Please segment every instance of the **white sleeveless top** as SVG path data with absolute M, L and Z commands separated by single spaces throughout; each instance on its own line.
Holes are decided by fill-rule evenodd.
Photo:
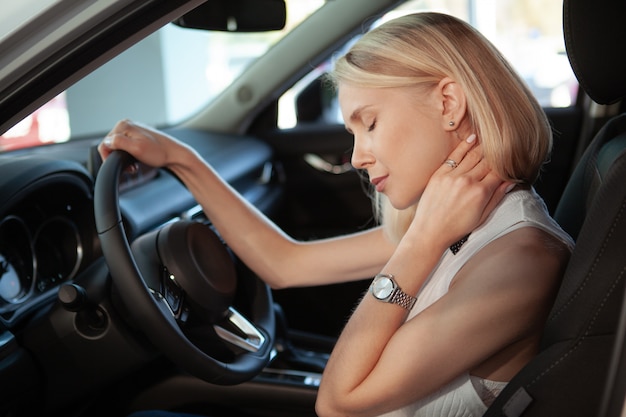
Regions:
M 521 189 L 509 193 L 481 226 L 473 231 L 456 255 L 447 250 L 418 294 L 418 299 L 407 320 L 418 314 L 446 294 L 452 280 L 464 264 L 481 249 L 494 240 L 514 230 L 524 227 L 537 227 L 558 238 L 572 250 L 574 243 L 570 236 L 550 217 L 543 201 L 533 189 Z M 473 385 L 478 384 L 481 388 L 494 387 L 498 394 L 507 383 L 486 380 L 475 377 L 466 372 L 436 392 L 415 403 L 384 415 L 386 417 L 480 417 L 488 409 L 483 400 Z

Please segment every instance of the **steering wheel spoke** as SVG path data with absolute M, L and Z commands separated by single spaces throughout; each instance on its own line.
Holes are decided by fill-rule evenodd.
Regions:
M 170 316 L 176 320 L 179 324 L 187 321 L 189 314 L 189 310 L 184 302 L 184 298 L 172 300 L 172 296 L 165 297 L 162 292 L 156 291 L 151 288 L 149 288 L 150 293 L 152 294 L 158 306 L 162 313 L 166 316 Z
M 178 320 L 183 322 L 187 320 L 188 310 L 185 303 L 186 301 L 186 295 L 184 290 L 176 281 L 174 275 L 169 272 L 166 268 L 162 268 L 162 274 L 159 295 L 163 298 L 169 307 L 173 316 Z
M 258 352 L 264 345 L 266 339 L 253 323 L 246 318 L 235 309 L 230 307 L 225 318 L 219 323 L 214 325 L 214 329 L 217 335 L 223 340 L 249 352 Z

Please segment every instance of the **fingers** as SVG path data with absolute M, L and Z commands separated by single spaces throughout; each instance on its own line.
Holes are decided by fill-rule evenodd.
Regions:
M 103 160 L 104 160 L 109 156 L 113 149 L 112 150 L 113 143 L 112 139 L 108 136 L 107 136 L 99 143 L 97 148 L 99 153 Z
M 130 139 L 138 135 L 138 126 L 128 120 L 120 120 L 114 127 L 103 139 L 98 146 L 98 150 L 104 160 L 114 150 L 121 149 L 131 151 L 134 143 Z
M 515 184 L 508 181 L 504 181 L 499 175 L 490 168 L 487 162 L 483 157 L 482 150 L 477 140 L 476 135 L 470 135 L 465 141 L 461 141 L 455 149 L 450 154 L 448 158 L 444 163 L 442 170 L 447 171 L 447 175 L 460 179 L 461 188 L 465 190 L 464 193 L 476 193 L 473 198 L 484 203 L 480 224 L 486 218 L 501 201 L 507 193 L 511 191 Z
M 109 134 L 110 135 L 119 135 L 131 137 L 133 132 L 138 129 L 138 125 L 127 119 L 119 120 Z
M 118 137 L 122 135 L 108 133 L 107 137 L 106 135 L 98 146 L 98 150 L 103 160 L 109 156 L 113 150 L 120 149 L 120 146 Z
M 457 146 L 451 153 L 448 158 L 444 163 L 448 167 L 453 169 L 457 169 L 477 142 L 476 140 L 477 138 L 475 134 L 471 134 L 466 140 L 460 142 Z
M 128 152 L 137 160 L 144 164 L 154 167 L 164 167 L 171 162 L 172 149 L 181 149 L 183 145 L 176 147 L 181 144 L 173 138 L 149 127 L 126 120 L 122 120 L 116 124 L 114 128 L 107 135 L 97 147 L 104 160 L 114 150 L 122 150 Z
M 482 150 L 475 134 L 471 134 L 466 140 L 460 142 L 444 162 L 442 166 L 442 173 L 458 177 L 463 176 L 468 176 L 473 180 L 481 180 L 490 170 L 483 158 Z

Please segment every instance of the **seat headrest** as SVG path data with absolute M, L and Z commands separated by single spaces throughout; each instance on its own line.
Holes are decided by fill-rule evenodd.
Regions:
M 618 101 L 626 95 L 626 0 L 564 0 L 563 13 L 564 36 L 567 54 L 574 72 L 581 86 L 594 101 L 600 104 L 610 104 Z

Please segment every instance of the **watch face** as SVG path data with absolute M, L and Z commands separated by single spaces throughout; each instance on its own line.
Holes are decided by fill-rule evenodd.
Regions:
M 390 296 L 394 288 L 394 285 L 391 279 L 387 277 L 380 277 L 373 282 L 372 287 L 372 293 L 375 297 L 379 299 L 384 300 Z

